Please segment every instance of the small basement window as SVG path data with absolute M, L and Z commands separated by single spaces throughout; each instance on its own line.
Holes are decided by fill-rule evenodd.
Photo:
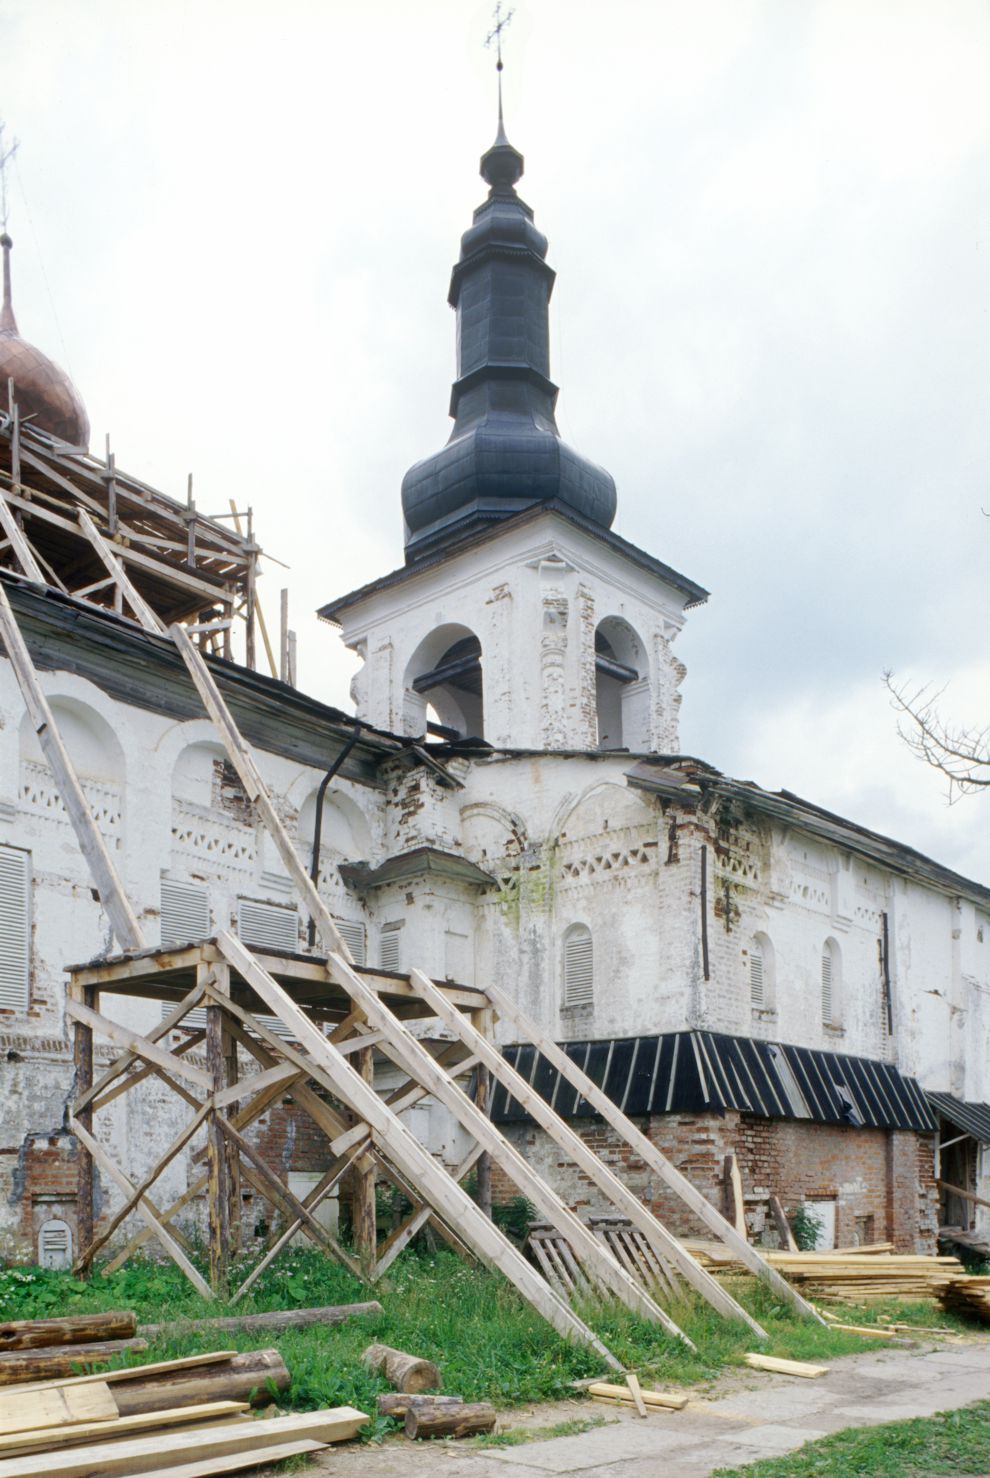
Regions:
M 591 930 L 585 924 L 574 924 L 566 931 L 563 944 L 563 998 L 562 1003 L 565 1008 L 592 1004 L 594 992 L 593 944 Z

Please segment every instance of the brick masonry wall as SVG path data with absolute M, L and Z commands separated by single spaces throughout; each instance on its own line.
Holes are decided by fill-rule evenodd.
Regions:
M 639 1124 L 650 1139 L 718 1209 L 722 1209 L 723 1162 L 726 1154 L 736 1152 L 742 1179 L 746 1218 L 751 1240 L 778 1244 L 769 1219 L 768 1196 L 777 1195 L 788 1214 L 807 1199 L 835 1201 L 837 1246 L 848 1246 L 864 1240 L 891 1240 L 900 1251 L 934 1253 L 937 1204 L 931 1137 L 908 1131 L 893 1131 L 766 1120 L 730 1112 L 724 1117 L 679 1115 L 654 1117 Z M 571 1126 L 650 1207 L 671 1230 L 681 1236 L 711 1236 L 707 1230 L 608 1125 L 600 1121 L 577 1120 Z M 572 1165 L 535 1125 L 506 1126 L 508 1136 L 579 1214 L 609 1210 L 596 1187 Z M 504 1202 L 518 1192 L 496 1166 L 493 1170 L 493 1195 Z

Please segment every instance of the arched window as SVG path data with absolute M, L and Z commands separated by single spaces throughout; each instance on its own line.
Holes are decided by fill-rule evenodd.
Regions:
M 598 726 L 598 748 L 604 750 L 620 749 L 645 750 L 650 749 L 649 696 L 648 669 L 643 644 L 628 623 L 617 617 L 608 617 L 599 624 L 595 634 L 596 705 Z
M 837 1026 L 839 1018 L 840 957 L 837 943 L 832 939 L 827 939 L 823 947 L 821 961 L 821 1019 L 824 1026 Z
M 563 1007 L 572 1007 L 587 1005 L 593 1003 L 594 987 L 593 944 L 590 930 L 585 924 L 574 924 L 565 932 L 563 944 Z
M 482 650 L 479 638 L 466 627 L 449 624 L 439 628 L 422 642 L 408 665 L 406 679 L 407 701 L 407 732 L 433 732 L 444 738 L 482 738 L 484 724 Z

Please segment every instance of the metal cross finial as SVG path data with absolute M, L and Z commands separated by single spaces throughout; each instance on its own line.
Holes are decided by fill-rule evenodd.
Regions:
M 502 32 L 509 25 L 514 14 L 514 10 L 509 10 L 503 17 L 502 10 L 502 0 L 498 0 L 493 13 L 495 24 L 485 40 L 485 48 L 490 48 L 493 43 L 496 47 L 497 57 L 496 65 L 498 78 L 498 117 L 500 136 L 503 128 L 502 90 L 502 77 L 503 65 L 501 47 Z
M 5 147 L 5 125 L 0 121 L 0 232 L 6 235 L 8 220 L 7 174 L 7 166 L 16 154 L 19 144 L 15 138 L 9 147 Z

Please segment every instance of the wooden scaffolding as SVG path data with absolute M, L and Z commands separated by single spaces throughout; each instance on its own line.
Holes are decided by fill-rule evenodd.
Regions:
M 79 1269 L 86 1270 L 128 1216 L 135 1213 L 145 1225 L 109 1265 L 117 1266 L 152 1235 L 204 1295 L 225 1288 L 239 1221 L 239 1184 L 246 1182 L 285 1218 L 233 1296 L 242 1296 L 290 1238 L 300 1232 L 363 1276 L 377 1279 L 428 1219 L 455 1248 L 501 1271 L 531 1305 L 562 1334 L 589 1343 L 612 1368 L 621 1368 L 590 1323 L 596 1302 L 616 1301 L 690 1345 L 661 1298 L 684 1282 L 724 1316 L 743 1320 L 759 1339 L 766 1333 L 555 1111 L 506 1061 L 492 1040 L 495 1015 L 538 1051 L 734 1255 L 809 1319 L 816 1313 L 599 1088 L 499 990 L 439 987 L 419 969 L 402 980 L 357 968 L 329 910 L 302 863 L 202 655 L 183 625 L 168 628 L 254 810 L 273 842 L 314 927 L 317 954 L 283 956 L 253 952 L 228 932 L 179 950 L 150 950 L 89 811 L 0 581 L 0 632 L 123 954 L 71 971 L 67 1012 L 74 1025 L 76 1079 L 71 1124 L 79 1143 Z M 502 1083 L 557 1146 L 562 1160 L 587 1175 L 616 1213 L 629 1219 L 664 1275 L 648 1288 L 613 1243 L 582 1222 L 485 1113 L 490 1080 Z M 151 1076 L 189 1106 L 190 1119 L 155 1165 L 135 1182 L 102 1147 L 93 1115 Z M 498 1165 L 552 1229 L 568 1278 L 545 1277 L 473 1202 L 460 1183 L 483 1155 Z M 307 1196 L 298 1198 L 245 1132 L 275 1098 L 287 1092 L 327 1139 L 327 1170 Z M 400 1115 L 426 1096 L 443 1105 L 474 1143 L 453 1173 L 436 1161 Z M 354 1176 L 356 1256 L 345 1250 L 313 1214 L 348 1170 Z M 174 1002 L 174 1010 L 145 1035 L 124 1027 L 99 1010 L 102 991 Z M 163 1173 L 201 1130 L 206 1140 L 206 1168 L 171 1206 L 161 1207 L 153 1194 Z M 162 635 L 165 625 L 133 585 L 116 553 L 94 528 L 91 537 L 126 606 L 146 629 Z M 204 1194 L 208 1204 L 210 1279 L 196 1269 L 176 1219 L 194 1197 Z M 402 1190 L 413 1206 L 409 1217 L 379 1248 L 374 1221 L 374 1185 L 381 1176 Z M 92 1181 L 97 1168 L 119 1189 L 124 1201 L 105 1226 L 94 1226 Z M 400 1070 L 404 1081 L 385 1098 L 374 1090 L 373 1056 L 377 1051 Z M 94 1034 L 121 1048 L 115 1063 L 94 1082 Z M 205 1024 L 176 1045 L 171 1036 L 192 1010 L 205 1010 Z M 429 1043 L 409 1029 L 410 1017 L 433 1023 Z M 197 1045 L 205 1050 L 205 1067 L 190 1054 Z

